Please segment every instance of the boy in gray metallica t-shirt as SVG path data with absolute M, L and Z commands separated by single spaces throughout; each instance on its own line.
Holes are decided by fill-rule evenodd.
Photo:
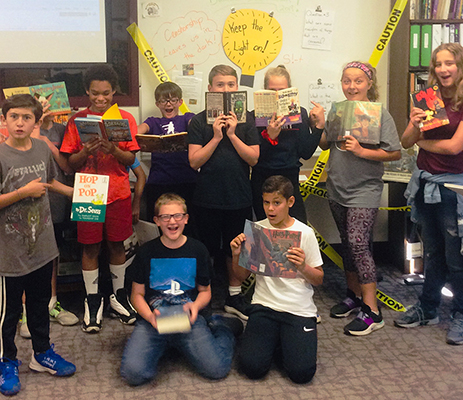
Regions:
M 54 345 L 50 345 L 48 303 L 50 299 L 52 262 L 59 255 L 54 236 L 47 190 L 51 190 L 71 197 L 74 189 L 55 180 L 56 172 L 52 155 L 46 143 L 30 137 L 42 114 L 42 107 L 31 95 L 14 95 L 6 100 L 2 108 L 2 121 L 6 124 L 9 136 L 0 146 L 0 258 L 2 262 L 0 266 L 0 289 L 3 294 L 0 300 L 0 360 L 0 392 L 5 395 L 12 395 L 18 393 L 21 387 L 18 375 L 17 349 L 14 342 L 15 333 L 21 310 L 21 296 L 25 291 L 28 322 L 32 338 L 33 354 L 29 367 L 38 372 L 48 372 L 57 376 L 68 376 L 74 374 L 76 367 L 54 352 Z

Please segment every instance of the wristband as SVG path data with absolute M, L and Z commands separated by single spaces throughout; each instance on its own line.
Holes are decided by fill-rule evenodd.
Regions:
M 267 129 L 264 129 L 261 133 L 262 137 L 268 141 L 272 146 L 276 146 L 278 143 L 278 137 L 274 139 L 270 138 L 270 136 L 268 134 Z

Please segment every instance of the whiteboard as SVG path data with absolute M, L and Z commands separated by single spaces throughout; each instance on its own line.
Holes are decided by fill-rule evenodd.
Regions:
M 382 0 L 351 0 L 347 1 L 333 0 L 316 1 L 308 0 L 284 0 L 272 1 L 250 0 L 246 1 L 218 0 L 158 0 L 154 2 L 140 2 L 138 9 L 138 26 L 152 48 L 154 53 L 170 77 L 183 74 L 184 65 L 193 64 L 196 82 L 191 85 L 196 90 L 199 103 L 195 106 L 201 111 L 204 107 L 204 94 L 207 90 L 207 80 L 210 69 L 217 64 L 225 64 L 234 66 L 240 76 L 242 71 L 227 58 L 222 45 L 222 34 L 225 22 L 232 10 L 253 9 L 273 14 L 283 30 L 283 44 L 276 58 L 269 64 L 271 68 L 283 63 L 292 76 L 292 85 L 299 88 L 301 106 L 311 109 L 310 98 L 317 100 L 317 83 L 327 88 L 333 93 L 329 98 L 334 101 L 344 100 L 340 86 L 340 81 L 343 65 L 350 61 L 357 60 L 368 61 L 378 39 L 388 19 L 390 11 L 390 2 Z M 140 117 L 142 121 L 149 116 L 160 116 L 159 112 L 154 103 L 154 90 L 159 82 L 144 58 L 140 56 Z M 332 18 L 332 33 L 328 32 L 320 48 L 306 48 L 317 44 L 308 35 L 307 14 L 318 7 Z M 381 100 L 386 105 L 388 55 L 386 51 L 377 67 Z M 255 72 L 253 87 L 240 86 L 240 90 L 248 90 L 249 109 L 253 109 L 252 92 L 263 88 L 263 78 L 267 68 Z

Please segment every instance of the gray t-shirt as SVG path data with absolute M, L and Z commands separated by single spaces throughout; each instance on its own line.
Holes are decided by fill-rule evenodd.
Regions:
M 11 205 L 0 210 L 0 275 L 10 277 L 23 276 L 40 268 L 56 258 L 59 254 L 54 235 L 49 203 L 48 194 L 37 198 L 25 198 Z M 0 194 L 6 194 L 22 187 L 31 181 L 40 177 L 42 178 L 41 182 L 50 182 L 56 177 L 56 170 L 52 154 L 46 143 L 36 139 L 32 139 L 32 148 L 26 151 L 21 151 L 11 147 L 5 143 L 0 144 Z
M 371 208 L 378 208 L 383 188 L 382 176 L 384 171 L 383 162 L 368 160 L 356 156 L 351 152 L 340 149 L 339 143 L 330 142 L 330 153 L 327 172 L 328 174 L 327 184 L 328 198 L 346 207 Z M 392 117 L 388 111 L 383 108 L 382 111 L 380 144 L 376 146 L 370 146 L 364 145 L 364 147 L 375 148 L 380 148 L 386 151 L 394 151 L 402 149 L 400 143 L 396 127 Z M 329 130 L 329 124 L 326 129 Z

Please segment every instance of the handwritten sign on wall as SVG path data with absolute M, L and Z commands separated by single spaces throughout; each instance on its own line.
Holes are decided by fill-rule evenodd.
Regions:
M 251 9 L 241 9 L 229 15 L 225 22 L 223 30 L 223 47 L 226 55 L 232 62 L 240 67 L 242 71 L 241 81 L 241 85 L 252 87 L 254 80 L 255 71 L 266 67 L 274 60 L 279 53 L 281 49 L 283 41 L 283 33 L 280 25 L 274 17 L 262 11 Z
M 191 11 L 182 17 L 176 18 L 170 22 L 163 23 L 150 41 L 157 55 L 162 61 L 163 66 L 165 70 L 180 69 L 182 65 L 190 63 L 198 65 L 203 63 L 208 60 L 210 56 L 218 53 L 221 48 L 221 33 L 217 28 L 217 23 L 211 19 L 203 12 Z
M 331 50 L 332 41 L 334 24 L 334 12 L 332 11 L 323 10 L 319 7 L 315 10 L 311 9 L 307 10 L 304 19 L 304 25 L 302 45 L 303 48 L 322 50 Z
M 325 116 L 331 108 L 331 103 L 342 100 L 342 95 L 340 94 L 339 83 L 329 82 L 324 82 L 324 84 L 320 78 L 317 82 L 313 82 L 309 84 L 309 101 L 313 101 L 320 104 L 325 110 Z

